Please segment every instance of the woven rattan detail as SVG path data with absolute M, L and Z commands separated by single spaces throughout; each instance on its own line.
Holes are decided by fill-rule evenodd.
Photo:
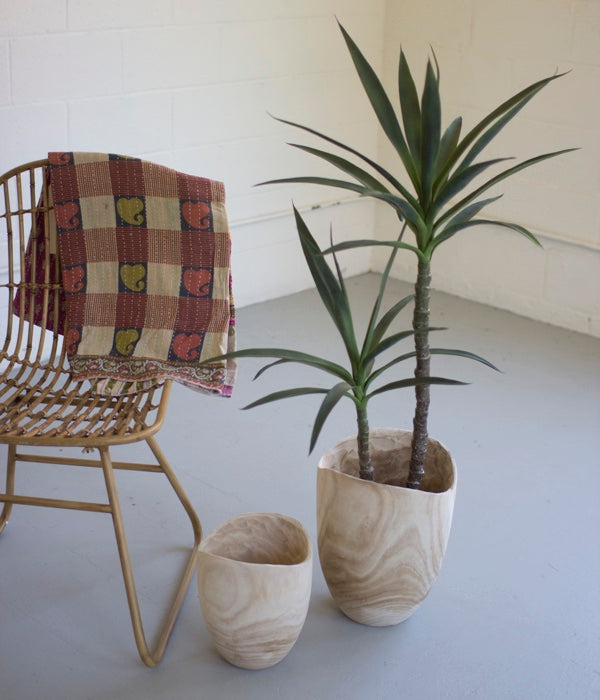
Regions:
M 125 442 L 143 437 L 149 429 L 149 419 L 161 404 L 153 399 L 157 390 L 119 397 L 110 397 L 93 394 L 88 382 L 72 382 L 65 372 L 55 371 L 46 374 L 45 381 L 32 383 L 8 378 L 4 380 L 0 399 L 0 441 L 28 442 L 32 444 L 51 444 L 57 440 L 66 441 L 70 444 L 82 444 L 110 442 Z M 42 366 L 34 369 L 36 375 L 42 371 Z
M 56 253 L 56 244 L 48 236 L 41 251 L 28 249 L 33 229 L 52 216 L 52 204 L 49 199 L 45 161 L 38 161 L 14 170 L 0 179 L 0 308 L 6 327 L 5 341 L 0 351 L 0 442 L 17 442 L 23 444 L 67 444 L 90 446 L 122 443 L 141 439 L 158 429 L 168 392 L 159 387 L 135 394 L 116 397 L 95 395 L 87 382 L 72 382 L 65 358 L 64 338 L 53 326 L 53 310 L 59 308 L 61 290 L 56 281 L 59 262 Z M 51 231 L 51 226 L 45 225 L 45 231 Z

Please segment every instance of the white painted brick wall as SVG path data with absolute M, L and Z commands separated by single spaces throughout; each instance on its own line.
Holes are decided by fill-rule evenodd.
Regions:
M 4 172 L 19 164 L 44 157 L 49 147 L 59 149 L 67 148 L 69 142 L 68 135 L 68 105 L 64 102 L 53 102 L 47 104 L 41 103 L 29 105 L 14 105 L 7 108 L 0 108 L 0 132 L 2 136 L 2 146 L 0 154 L 0 170 Z
M 450 3 L 440 0 L 407 0 L 387 3 L 385 71 L 390 92 L 395 89 L 398 48 L 401 42 L 412 66 L 419 66 L 419 80 L 431 44 L 441 64 L 445 125 L 457 114 L 463 115 L 467 129 L 518 89 L 557 70 L 572 72 L 544 89 L 509 125 L 486 154 L 524 158 L 577 145 L 582 150 L 529 169 L 489 192 L 505 196 L 487 210 L 490 216 L 524 224 L 538 235 L 544 246 L 542 251 L 511 232 L 489 227 L 462 232 L 439 249 L 433 260 L 433 285 L 439 289 L 585 333 L 600 335 L 600 4 L 595 0 L 462 0 Z M 390 237 L 397 225 L 381 206 L 377 209 L 378 235 Z M 405 256 L 400 258 L 394 274 L 403 279 L 413 280 L 415 262 Z M 394 160 L 382 138 L 380 155 L 390 164 Z M 381 270 L 383 253 L 374 253 L 374 267 Z
M 5 38 L 4 40 L 0 39 L 0 107 L 10 104 L 10 77 L 9 54 L 9 42 Z
M 236 269 L 237 287 L 252 291 L 247 301 L 252 303 L 282 295 L 279 289 L 285 288 L 289 294 L 305 289 L 313 284 L 299 249 L 294 224 L 288 217 L 280 216 L 270 220 L 247 224 L 243 231 L 248 234 L 234 247 L 232 265 Z M 349 238 L 342 233 L 353 229 L 371 229 L 374 216 L 373 205 L 356 199 L 353 203 L 343 206 L 321 208 L 303 213 L 304 219 L 315 235 L 321 246 L 326 247 L 329 240 L 330 222 L 334 218 L 333 234 L 336 242 Z M 343 255 L 342 271 L 349 277 L 354 270 L 368 265 L 370 256 L 362 249 Z M 273 265 L 270 255 L 256 255 L 257 251 L 276 251 L 276 258 L 289 261 L 288 265 Z
M 376 66 L 383 66 L 384 51 L 390 85 L 394 86 L 398 44 L 401 40 L 413 64 L 422 64 L 432 44 L 443 68 L 442 90 L 449 117 L 461 112 L 471 123 L 521 86 L 555 70 L 572 69 L 572 73 L 540 95 L 508 130 L 497 149 L 525 157 L 548 149 L 579 145 L 582 151 L 528 173 L 505 187 L 506 195 L 490 213 L 529 224 L 545 242 L 545 252 L 526 247 L 516 236 L 495 232 L 470 232 L 434 264 L 434 284 L 439 288 L 582 331 L 600 334 L 597 285 L 600 248 L 600 90 L 600 3 L 595 0 L 369 0 L 226 0 L 0 0 L 0 172 L 54 149 L 113 150 L 151 158 L 177 169 L 225 180 L 234 242 L 237 302 L 241 305 L 288 293 L 310 284 L 298 254 L 290 211 L 291 199 L 304 208 L 339 197 L 341 193 L 313 187 L 252 187 L 262 179 L 332 171 L 287 146 L 284 141 L 306 141 L 301 133 L 272 121 L 267 111 L 323 130 L 371 154 L 377 153 L 378 135 L 334 19 L 338 15 Z M 389 227 L 380 207 L 355 202 L 317 210 L 308 216 L 319 235 L 327 235 L 330 220 L 339 238 L 387 234 Z M 343 257 L 349 274 L 381 267 L 381 253 L 370 256 L 364 251 Z M 402 257 L 395 273 L 409 277 L 412 261 Z
M 68 28 L 72 31 L 93 31 L 120 28 L 125 29 L 136 27 L 170 25 L 172 18 L 172 7 L 170 2 L 163 0 L 101 0 L 68 0 Z
M 305 208 L 341 195 L 313 187 L 252 187 L 262 180 L 320 171 L 319 164 L 284 143 L 302 136 L 274 121 L 267 112 L 307 123 L 376 149 L 377 135 L 363 103 L 357 103 L 353 70 L 335 22 L 335 15 L 356 31 L 380 62 L 383 55 L 383 24 L 386 0 L 302 0 L 229 0 L 225 2 L 197 0 L 0 0 L 0 173 L 56 149 L 113 151 L 150 158 L 169 166 L 225 181 L 234 246 L 236 299 L 240 305 L 289 293 L 310 284 L 296 243 L 291 214 L 291 198 Z M 318 210 L 308 217 L 327 235 L 330 213 L 342 238 L 373 233 L 374 216 L 372 206 L 365 202 Z M 371 265 L 368 255 L 347 257 L 348 274 L 367 271 Z
M 162 91 L 130 95 L 70 101 L 68 107 L 69 140 L 73 150 L 90 150 L 90 141 L 96 150 L 123 153 L 142 153 L 152 150 L 170 149 L 172 142 L 172 131 L 170 127 L 172 116 L 172 100 L 170 95 Z M 105 128 L 114 122 L 116 114 L 120 120 L 118 130 Z
M 102 95 L 122 94 L 121 59 L 121 38 L 117 33 L 94 32 L 77 34 L 57 34 L 19 37 L 11 40 L 11 90 L 12 102 L 16 105 L 23 105 L 71 100 Z
M 0 0 L 0 35 L 12 36 L 36 35 L 59 32 L 64 32 L 67 27 L 67 0 L 20 0 L 16 2 L 12 0 Z

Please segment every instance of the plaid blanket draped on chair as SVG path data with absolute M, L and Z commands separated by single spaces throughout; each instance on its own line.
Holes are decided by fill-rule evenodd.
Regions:
M 110 154 L 68 153 L 49 153 L 49 166 L 66 308 L 65 342 L 73 377 L 96 381 L 99 393 L 121 393 L 139 388 L 138 382 L 174 380 L 200 391 L 230 396 L 236 371 L 233 361 L 203 365 L 202 361 L 235 348 L 235 314 L 231 289 L 230 258 L 231 243 L 226 215 L 224 186 L 220 182 L 189 175 L 138 159 Z

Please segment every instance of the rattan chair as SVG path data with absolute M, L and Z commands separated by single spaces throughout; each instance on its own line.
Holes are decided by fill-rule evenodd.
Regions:
M 50 280 L 59 279 L 57 255 L 53 255 L 48 235 L 52 207 L 46 172 L 47 160 L 39 160 L 13 169 L 0 178 L 0 316 L 6 324 L 6 338 L 0 350 L 0 442 L 8 445 L 5 492 L 0 493 L 0 533 L 5 529 L 13 505 L 29 505 L 107 513 L 112 517 L 135 639 L 141 659 L 147 666 L 156 666 L 161 660 L 193 574 L 201 532 L 200 520 L 153 436 L 163 424 L 171 383 L 127 396 L 113 397 L 94 395 L 88 382 L 74 382 L 69 374 L 63 336 L 53 326 L 53 309 L 59 309 L 60 286 Z M 193 545 L 153 651 L 146 642 L 114 475 L 115 469 L 163 473 L 166 477 L 190 519 L 193 532 Z M 28 462 L 101 468 L 107 492 L 107 503 L 99 503 L 36 497 L 15 493 L 15 470 L 17 462 Z M 157 464 L 119 462 L 111 460 L 110 447 L 146 440 Z M 98 452 L 100 459 L 68 458 L 46 454 L 31 454 L 21 451 L 32 446 L 51 448 L 75 447 Z M 31 236 L 33 248 L 27 251 L 31 231 L 45 223 L 45 243 L 40 252 Z

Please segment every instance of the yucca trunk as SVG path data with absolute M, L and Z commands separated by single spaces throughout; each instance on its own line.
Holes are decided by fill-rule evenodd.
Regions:
M 359 463 L 359 477 L 362 479 L 372 481 L 374 480 L 374 469 L 371 461 L 371 457 L 369 441 L 369 426 L 366 408 L 357 408 L 357 417 L 358 431 L 357 436 Z
M 415 375 L 418 378 L 430 376 L 430 353 L 428 333 L 429 317 L 430 283 L 431 279 L 430 262 L 419 257 L 417 278 L 415 286 L 415 301 L 413 317 L 413 324 L 416 356 Z M 419 489 L 424 473 L 424 466 L 428 434 L 427 428 L 430 397 L 430 384 L 420 384 L 415 387 L 416 403 L 413 424 L 413 431 L 411 457 L 407 486 L 408 488 Z

